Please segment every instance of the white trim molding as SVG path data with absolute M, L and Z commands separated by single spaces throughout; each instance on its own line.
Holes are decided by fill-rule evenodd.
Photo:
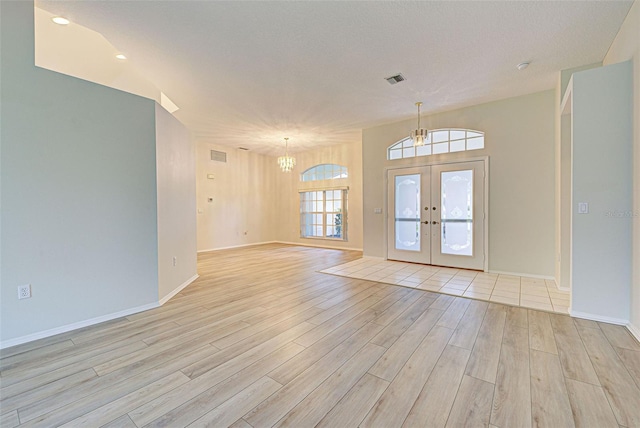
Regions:
M 553 276 L 541 275 L 525 273 L 511 272 L 505 271 L 489 270 L 488 273 L 503 275 L 507 275 L 524 277 L 541 279 L 550 280 L 554 280 L 555 283 L 555 277 Z M 557 287 L 557 282 L 556 285 Z M 568 291 L 570 290 L 565 290 Z
M 265 241 L 263 242 L 258 242 L 254 243 L 223 247 L 200 250 L 197 251 L 197 253 L 203 253 L 231 249 L 236 249 L 246 247 L 263 245 L 272 244 L 282 244 L 306 247 L 333 249 L 355 251 L 363 251 L 363 249 L 361 248 L 343 247 L 327 245 L 318 245 L 305 243 L 285 241 Z
M 640 328 L 637 327 L 631 323 L 628 323 L 626 326 L 630 333 L 640 342 Z
M 22 344 L 60 334 L 120 318 L 128 316 L 137 313 L 157 308 L 163 305 L 182 290 L 198 278 L 200 276 L 196 274 L 178 287 L 166 296 L 161 299 L 156 303 L 152 303 L 97 317 L 86 320 L 73 323 L 47 330 L 12 339 L 6 340 L 0 342 L 0 349 L 3 349 Z
M 297 246 L 318 248 L 333 249 L 351 251 L 363 251 L 362 248 L 358 248 L 342 247 L 326 245 L 317 245 L 304 243 L 300 243 L 284 241 L 276 241 L 277 243 Z
M 222 250 L 233 249 L 252 246 L 263 245 L 267 244 L 280 243 L 280 241 L 262 241 L 264 242 L 260 242 L 244 244 L 230 246 L 213 248 L 208 249 L 198 250 L 197 253 L 202 253 Z
M 362 259 L 376 261 L 385 261 L 390 259 L 388 259 L 383 257 L 373 256 L 366 256 L 364 255 L 363 254 Z M 391 261 L 393 261 L 392 259 Z
M 596 315 L 588 313 L 575 311 L 570 308 L 568 313 L 573 317 L 587 319 L 589 320 L 625 326 L 629 326 L 629 320 L 627 319 L 614 318 Z
M 160 306 L 157 302 L 148 304 L 105 315 L 74 323 L 69 324 L 51 329 L 0 342 L 0 349 L 6 348 L 37 340 L 78 329 L 101 323 L 156 308 Z
M 192 277 L 179 286 L 164 297 L 159 300 L 159 306 L 163 305 L 173 297 L 189 285 L 199 277 L 198 273 Z

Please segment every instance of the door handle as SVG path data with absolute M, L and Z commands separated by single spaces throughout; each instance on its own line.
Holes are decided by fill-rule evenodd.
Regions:
M 429 223 L 428 219 L 427 221 L 422 222 L 427 225 L 429 224 Z
M 433 225 L 438 224 L 440 223 L 436 221 L 433 221 L 432 224 L 435 224 Z

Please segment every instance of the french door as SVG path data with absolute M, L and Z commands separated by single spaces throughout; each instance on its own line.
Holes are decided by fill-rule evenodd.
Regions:
M 387 223 L 388 233 L 387 258 L 394 260 L 480 270 L 484 269 L 484 215 L 485 211 L 484 190 L 484 161 L 479 161 L 397 169 L 388 171 L 388 194 Z

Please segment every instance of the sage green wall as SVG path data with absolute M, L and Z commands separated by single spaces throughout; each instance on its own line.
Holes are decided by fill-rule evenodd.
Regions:
M 467 159 L 471 157 L 488 156 L 490 165 L 489 190 L 489 270 L 542 276 L 554 278 L 554 230 L 554 138 L 555 90 L 550 90 L 428 116 L 422 121 L 429 129 L 446 128 L 468 128 L 485 132 L 485 149 L 404 160 L 387 161 L 386 148 L 408 135 L 415 123 L 413 119 L 363 130 L 364 255 L 385 258 L 385 215 L 373 213 L 375 208 L 385 208 L 385 168 L 417 165 L 421 163 Z
M 571 121 L 567 119 L 568 115 L 562 115 L 561 106 L 568 85 L 573 73 L 601 67 L 603 63 L 600 62 L 564 70 L 559 73 L 556 88 L 556 120 L 555 153 L 556 169 L 555 204 L 556 208 L 555 215 L 555 278 L 557 286 L 562 289 L 568 291 L 570 287 L 570 242 L 571 190 Z
M 630 315 L 632 226 L 632 121 L 632 70 L 631 61 L 620 63 L 574 73 L 572 77 L 571 135 L 572 151 L 571 186 L 571 304 L 570 313 L 575 316 L 594 318 L 604 321 L 627 324 Z M 577 203 L 589 203 L 589 212 L 585 214 L 578 213 Z
M 154 101 L 39 68 L 34 65 L 33 2 L 4 2 L 0 3 L 1 65 L 1 194 L 1 316 L 0 340 L 5 345 L 13 340 L 41 335 L 56 329 L 158 304 L 158 272 L 155 121 Z M 32 298 L 17 300 L 17 285 L 32 284 Z
M 633 69 L 633 185 L 632 240 L 632 265 L 631 306 L 630 323 L 629 328 L 640 341 L 640 2 L 635 0 L 621 28 L 607 54 L 603 62 L 606 65 L 631 60 Z

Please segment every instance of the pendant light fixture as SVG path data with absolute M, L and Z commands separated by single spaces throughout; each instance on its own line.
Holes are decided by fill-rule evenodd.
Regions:
M 285 155 L 278 157 L 278 164 L 283 172 L 291 172 L 296 163 L 295 158 L 288 155 L 288 137 L 285 137 Z
M 415 147 L 424 145 L 428 135 L 428 129 L 420 127 L 420 117 L 422 102 L 416 102 L 415 104 L 418 110 L 418 118 L 417 129 L 412 130 L 410 137 Z

